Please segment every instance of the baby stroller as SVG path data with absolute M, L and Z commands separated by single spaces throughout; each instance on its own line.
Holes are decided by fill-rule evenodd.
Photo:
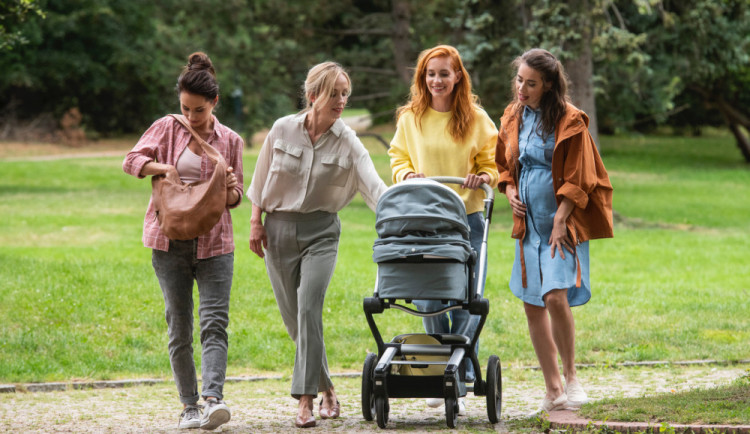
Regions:
M 493 189 L 483 183 L 482 187 L 486 194 L 484 212 L 485 224 L 481 252 L 474 252 L 471 247 L 465 205 L 456 191 L 440 183 L 462 184 L 465 179 L 454 177 L 435 177 L 408 180 L 390 187 L 381 197 L 376 207 L 376 229 L 378 236 L 373 248 L 373 259 L 379 265 L 374 295 L 364 299 L 364 311 L 378 349 L 378 354 L 369 353 L 365 359 L 362 377 L 362 409 L 364 418 L 370 422 L 376 417 L 379 428 L 385 428 L 388 421 L 389 398 L 444 398 L 447 427 L 456 428 L 459 400 L 471 390 L 475 396 L 486 396 L 488 417 L 491 423 L 498 423 L 501 411 L 501 368 L 499 358 L 493 354 L 488 360 L 486 382 L 482 378 L 480 366 L 474 349 L 489 312 L 489 301 L 480 295 L 484 286 L 488 231 L 494 200 Z M 481 315 L 474 337 L 457 334 L 402 334 L 385 343 L 372 316 L 392 307 L 419 317 L 440 315 L 456 309 L 468 310 L 472 315 Z M 433 312 L 421 312 L 398 302 L 410 303 L 420 299 L 456 303 Z M 473 386 L 467 386 L 463 379 L 465 358 L 473 364 L 475 375 Z M 474 276 L 475 261 L 479 261 L 479 276 Z

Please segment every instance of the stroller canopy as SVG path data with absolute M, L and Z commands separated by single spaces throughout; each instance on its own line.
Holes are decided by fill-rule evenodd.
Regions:
M 429 179 L 414 178 L 392 186 L 381 196 L 376 208 L 376 231 L 379 238 L 375 241 L 373 258 L 376 263 L 413 256 L 438 256 L 462 262 L 466 262 L 472 253 L 469 238 L 469 228 L 464 204 L 460 196 L 452 189 L 438 182 Z

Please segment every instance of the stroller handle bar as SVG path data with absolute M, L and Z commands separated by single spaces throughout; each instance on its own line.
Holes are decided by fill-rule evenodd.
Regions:
M 439 182 L 443 183 L 460 184 L 464 184 L 465 179 L 460 177 L 442 176 L 437 176 L 433 177 L 429 177 L 427 178 Z M 484 191 L 486 195 L 486 199 L 494 202 L 494 189 L 488 185 L 483 182 L 480 186 Z

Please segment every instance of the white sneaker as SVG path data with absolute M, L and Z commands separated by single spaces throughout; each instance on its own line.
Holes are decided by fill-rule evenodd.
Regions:
M 578 381 L 573 382 L 565 386 L 565 390 L 568 397 L 567 407 L 573 409 L 578 409 L 584 404 L 589 402 L 587 395 Z
M 540 405 L 538 409 L 533 412 L 528 414 L 528 417 L 535 417 L 540 415 L 543 413 L 548 413 L 552 411 L 566 409 L 568 400 L 567 395 L 564 393 L 558 397 L 554 400 L 551 400 L 545 397 Z
M 227 405 L 223 401 L 210 399 L 205 401 L 204 408 L 205 412 L 200 422 L 200 428 L 206 430 L 212 430 L 229 421 L 231 417 L 231 413 Z
M 426 405 L 429 407 L 433 408 L 437 408 L 443 405 L 444 405 L 444 399 L 440 398 L 427 398 L 426 401 Z
M 199 428 L 201 423 L 201 410 L 202 406 L 198 405 L 187 405 L 181 413 L 180 418 L 178 422 L 178 429 L 190 429 Z
M 444 399 L 436 398 L 427 398 L 426 403 L 429 407 L 433 408 L 437 408 L 444 405 Z M 458 398 L 458 408 L 459 406 L 458 416 L 462 416 L 466 415 L 466 407 L 464 398 Z

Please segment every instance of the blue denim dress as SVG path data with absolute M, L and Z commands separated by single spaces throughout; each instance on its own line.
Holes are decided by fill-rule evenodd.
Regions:
M 509 285 L 514 295 L 526 303 L 538 306 L 545 306 L 543 296 L 555 289 L 568 289 L 567 295 L 570 307 L 585 304 L 591 297 L 589 277 L 589 254 L 588 241 L 576 245 L 576 253 L 581 269 L 581 287 L 576 288 L 577 268 L 576 257 L 566 250 L 564 261 L 557 251 L 552 259 L 549 241 L 557 208 L 552 179 L 551 165 L 555 139 L 553 135 L 544 139 L 537 129 L 541 113 L 525 106 L 523 117 L 523 125 L 519 133 L 520 160 L 522 167 L 519 177 L 518 191 L 520 200 L 527 206 L 526 221 L 526 237 L 522 240 L 516 240 L 515 257 Z M 527 277 L 527 287 L 523 288 L 519 248 L 523 248 Z

